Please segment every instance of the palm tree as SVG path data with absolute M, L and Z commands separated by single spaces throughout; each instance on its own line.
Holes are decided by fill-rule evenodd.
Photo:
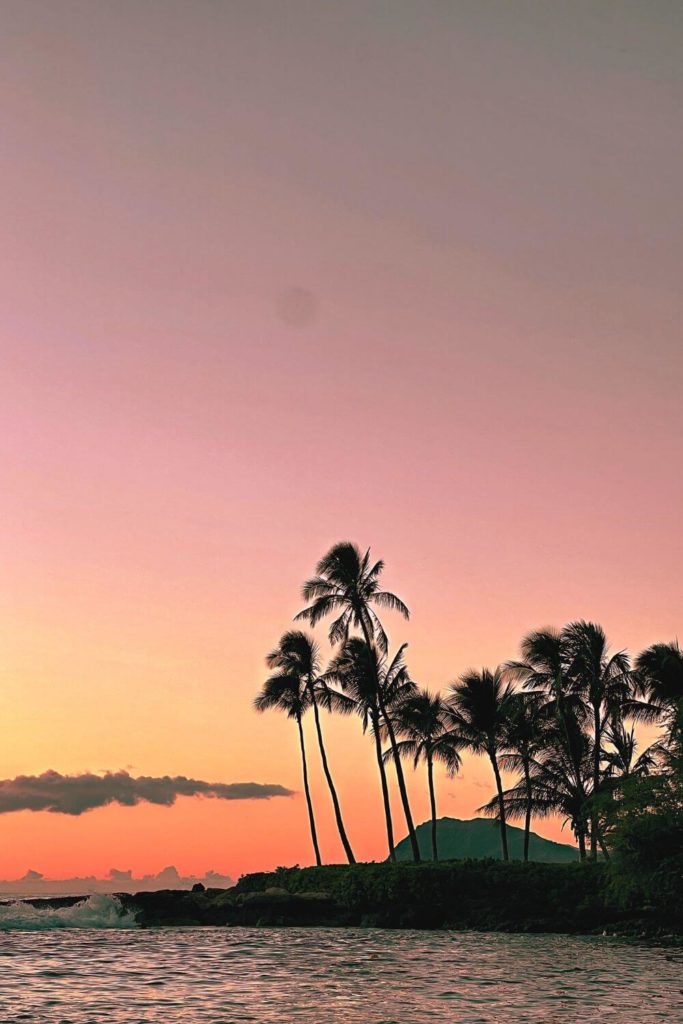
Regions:
M 566 625 L 562 632 L 569 658 L 568 671 L 573 691 L 579 695 L 584 702 L 592 719 L 593 737 L 593 793 L 598 794 L 601 784 L 601 763 L 603 756 L 603 735 L 608 723 L 618 715 L 629 694 L 631 683 L 629 657 L 623 650 L 610 655 L 606 635 L 601 626 L 595 623 L 580 620 Z M 591 822 L 591 857 L 596 859 L 599 836 L 598 808 L 593 811 Z
M 530 761 L 530 775 L 532 810 L 535 816 L 542 818 L 560 814 L 569 821 L 577 839 L 581 861 L 585 860 L 588 809 L 591 796 L 592 743 L 576 718 L 567 715 L 564 724 L 555 726 L 555 734 L 547 736 L 548 748 Z M 529 795 L 526 779 L 502 793 L 506 817 L 519 819 L 527 814 Z M 500 819 L 500 793 L 478 810 Z M 576 752 L 580 750 L 578 775 L 576 771 Z M 566 738 L 567 732 L 575 734 L 568 744 Z
M 308 695 L 310 705 L 313 710 L 314 720 L 323 770 L 329 789 L 333 805 L 336 823 L 342 844 L 349 863 L 355 863 L 355 859 L 344 825 L 340 805 L 330 770 L 324 744 L 319 711 L 319 701 L 329 707 L 336 696 L 328 692 L 320 673 L 320 661 L 319 648 L 312 638 L 303 632 L 293 630 L 283 634 L 277 647 L 268 655 L 266 662 L 269 668 L 278 670 L 284 675 L 299 681 L 299 686 L 304 688 Z
M 625 779 L 647 775 L 655 768 L 657 761 L 657 744 L 652 745 L 638 754 L 638 744 L 633 726 L 628 730 L 623 721 L 619 719 L 608 726 L 605 731 L 605 739 L 611 746 L 603 750 L 603 759 L 607 764 L 606 774 L 608 779 L 619 784 Z
M 609 722 L 614 722 L 623 712 L 631 687 L 630 661 L 624 651 L 610 656 L 604 631 L 599 625 L 580 620 L 567 625 L 561 630 L 546 629 L 530 633 L 522 641 L 523 662 L 511 663 L 511 669 L 527 688 L 540 689 L 548 695 L 546 710 L 549 719 L 555 719 L 563 732 L 564 751 L 573 763 L 573 778 L 578 779 L 582 774 L 583 743 L 580 732 L 590 721 L 593 736 L 592 749 L 592 804 L 590 839 L 592 857 L 597 856 L 597 844 L 602 844 L 599 820 L 599 797 L 603 774 L 600 766 L 604 758 L 604 736 Z
M 503 860 L 509 860 L 507 841 L 505 809 L 498 757 L 503 745 L 506 724 L 513 707 L 513 689 L 503 668 L 499 667 L 494 670 L 484 669 L 479 672 L 470 670 L 461 675 L 459 682 L 452 684 L 446 705 L 445 718 L 448 726 L 458 734 L 464 745 L 477 754 L 485 754 L 489 759 L 493 770 L 498 796 L 499 814 Z
M 547 718 L 561 722 L 574 716 L 583 716 L 583 706 L 581 701 L 572 689 L 572 682 L 568 674 L 568 665 L 570 658 L 566 638 L 563 633 L 551 627 L 529 632 L 521 641 L 522 661 L 508 661 L 506 668 L 511 678 L 522 681 L 525 689 L 544 695 L 546 699 L 544 705 Z
M 330 664 L 324 678 L 326 683 L 335 682 L 340 685 L 348 702 L 346 708 L 339 705 L 340 711 L 354 706 L 363 723 L 363 731 L 370 723 L 375 743 L 375 749 L 380 775 L 390 860 L 395 860 L 393 828 L 385 766 L 381 744 L 382 735 L 386 728 L 387 709 L 396 707 L 414 693 L 415 687 L 409 677 L 403 656 L 406 645 L 402 645 L 390 663 L 387 656 L 380 654 L 374 645 L 369 646 L 358 637 L 350 637 Z
M 550 722 L 556 722 L 563 731 L 567 751 L 574 761 L 574 774 L 579 777 L 581 751 L 573 748 L 572 738 L 575 733 L 573 722 L 583 718 L 585 709 L 580 699 L 572 690 L 567 671 L 569 656 L 565 637 L 551 626 L 529 633 L 521 641 L 522 660 L 508 662 L 506 667 L 511 677 L 522 681 L 525 689 L 545 698 L 543 705 L 544 717 Z
M 528 862 L 529 855 L 530 826 L 533 807 L 533 798 L 531 780 L 531 769 L 532 761 L 543 748 L 546 741 L 547 725 L 541 694 L 536 692 L 515 692 L 511 701 L 510 716 L 505 724 L 503 741 L 505 749 L 499 759 L 501 766 L 506 770 L 515 770 L 521 773 L 526 794 L 526 803 L 524 823 L 524 841 L 523 856 L 524 862 Z
M 630 712 L 638 719 L 648 721 L 662 721 L 666 727 L 668 741 L 672 742 L 677 734 L 683 733 L 683 654 L 677 641 L 669 643 L 656 643 L 640 653 L 635 662 L 635 689 L 637 698 L 629 707 Z
M 254 700 L 254 707 L 259 713 L 271 709 L 280 710 L 296 721 L 298 729 L 302 762 L 303 782 L 308 811 L 312 842 L 317 866 L 322 864 L 309 785 L 302 717 L 310 705 L 310 694 L 301 677 L 279 673 L 268 677 L 261 691 Z
M 333 546 L 318 563 L 315 576 L 307 581 L 302 588 L 303 600 L 312 602 L 295 616 L 295 620 L 305 619 L 313 626 L 330 613 L 339 613 L 330 626 L 328 635 L 331 644 L 347 641 L 351 627 L 359 628 L 369 649 L 376 639 L 378 651 L 376 656 L 369 659 L 370 665 L 379 666 L 379 660 L 386 655 L 388 648 L 387 635 L 372 605 L 399 611 L 407 620 L 409 612 L 405 604 L 394 594 L 379 589 L 379 578 L 385 565 L 381 560 L 371 564 L 369 548 L 363 555 L 358 547 L 350 542 L 342 542 Z M 384 688 L 378 679 L 376 684 L 379 709 L 395 756 L 396 774 L 414 860 L 419 863 L 420 855 L 400 758 L 396 753 L 396 737 L 384 696 Z
M 463 745 L 455 734 L 448 730 L 444 718 L 444 704 L 440 697 L 432 695 L 428 690 L 424 689 L 407 698 L 398 706 L 395 718 L 395 730 L 405 738 L 397 743 L 398 754 L 413 757 L 414 768 L 422 760 L 426 761 L 431 814 L 431 828 L 432 860 L 438 861 L 436 804 L 433 771 L 435 761 L 443 761 L 451 777 L 459 768 L 462 762 L 457 749 Z M 391 748 L 386 753 L 393 756 Z
M 375 638 L 382 653 L 386 653 L 388 645 L 386 634 L 373 606 L 395 610 L 408 619 L 409 611 L 403 602 L 393 593 L 380 590 L 379 579 L 385 564 L 380 560 L 370 565 L 370 548 L 362 555 L 358 546 L 350 542 L 340 542 L 332 547 L 317 564 L 316 575 L 304 584 L 302 590 L 303 601 L 313 602 L 295 616 L 295 620 L 307 619 L 313 627 L 330 613 L 339 613 L 329 628 L 329 639 L 333 646 L 347 639 L 351 626 L 360 629 L 367 644 L 371 644 Z

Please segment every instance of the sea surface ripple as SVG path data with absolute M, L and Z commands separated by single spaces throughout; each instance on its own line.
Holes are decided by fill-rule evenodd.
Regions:
M 417 1024 L 574 1024 L 581 1022 L 632 1024 L 683 1020 L 683 958 L 679 952 L 630 945 L 611 938 L 350 929 L 288 928 L 65 929 L 0 931 L 0 1022 L 44 1024 L 236 1024 L 247 1021 L 263 1024 Z

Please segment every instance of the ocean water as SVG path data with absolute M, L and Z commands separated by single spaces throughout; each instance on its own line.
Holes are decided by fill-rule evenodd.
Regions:
M 19 905 L 0 907 L 0 1021 L 5 1024 L 229 1024 L 252 1022 L 259 1024 L 573 1024 L 588 1022 L 631 1024 L 683 1021 L 683 955 L 679 952 L 630 945 L 614 939 L 538 935 L 338 929 L 183 928 L 139 930 L 110 897 L 97 896 L 77 907 L 50 912 Z

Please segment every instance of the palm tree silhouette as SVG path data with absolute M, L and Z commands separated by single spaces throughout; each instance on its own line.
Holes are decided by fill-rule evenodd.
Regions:
M 668 742 L 672 743 L 683 731 L 683 654 L 677 641 L 667 643 L 657 643 L 647 648 L 638 655 L 635 662 L 635 692 L 637 699 L 630 706 L 629 711 L 638 719 L 651 722 L 661 720 L 667 731 Z
M 583 763 L 584 747 L 581 731 L 586 714 L 586 707 L 580 695 L 576 693 L 569 672 L 571 656 L 564 632 L 550 627 L 528 633 L 521 641 L 522 660 L 508 662 L 506 667 L 512 678 L 522 680 L 524 688 L 546 699 L 542 705 L 544 715 L 550 726 L 554 726 L 555 745 L 561 745 L 564 758 L 568 758 L 572 764 L 571 776 L 576 780 L 583 780 Z M 580 838 L 580 843 L 585 845 L 585 821 Z
M 593 792 L 598 795 L 601 785 L 601 763 L 603 755 L 603 734 L 610 720 L 619 714 L 630 692 L 630 663 L 627 655 L 623 650 L 610 655 L 606 635 L 601 626 L 592 622 L 581 620 L 567 624 L 562 631 L 569 659 L 568 672 L 574 690 L 585 703 L 592 721 L 593 735 Z M 596 859 L 599 836 L 598 807 L 594 807 L 591 818 L 591 857 Z
M 578 842 L 580 859 L 585 861 L 587 824 L 591 797 L 592 745 L 590 737 L 585 734 L 578 719 L 568 713 L 564 724 L 557 724 L 547 737 L 548 748 L 530 762 L 531 801 L 533 814 L 542 819 L 559 813 L 570 823 Z M 522 779 L 514 786 L 504 791 L 502 795 L 506 815 L 510 818 L 521 818 L 527 814 L 529 795 L 526 780 Z M 500 793 L 478 810 L 500 819 Z M 567 733 L 573 734 L 569 745 L 566 738 Z M 577 750 L 578 754 L 578 775 L 577 770 Z
M 484 669 L 479 672 L 470 670 L 461 675 L 459 682 L 452 684 L 449 697 L 446 702 L 445 718 L 448 726 L 459 736 L 463 744 L 475 753 L 488 755 L 493 771 L 497 790 L 502 852 L 504 861 L 509 860 L 504 799 L 498 760 L 499 752 L 503 749 L 504 733 L 507 721 L 512 709 L 513 688 L 511 683 L 506 681 L 505 668 L 499 667 L 494 670 Z
M 308 620 L 313 628 L 321 619 L 332 613 L 339 613 L 329 627 L 329 641 L 334 645 L 347 640 L 351 626 L 361 630 L 366 643 L 370 645 L 375 639 L 382 653 L 386 653 L 388 645 L 386 634 L 373 606 L 395 610 L 408 619 L 409 611 L 403 602 L 393 593 L 380 590 L 379 579 L 385 564 L 380 560 L 370 565 L 370 548 L 362 556 L 358 546 L 350 542 L 340 542 L 332 547 L 317 564 L 315 576 L 304 583 L 302 590 L 303 600 L 312 603 L 296 615 L 295 620 Z
M 401 646 L 390 663 L 386 654 L 380 654 L 374 645 L 369 645 L 358 637 L 349 637 L 336 657 L 332 660 L 324 677 L 327 683 L 334 682 L 341 686 L 348 703 L 345 708 L 341 703 L 337 704 L 339 711 L 354 708 L 361 718 L 364 732 L 370 724 L 375 744 L 375 750 L 380 776 L 390 859 L 395 860 L 393 827 L 386 773 L 381 743 L 382 734 L 389 731 L 386 724 L 388 715 L 414 693 L 415 687 L 409 677 L 403 656 L 406 645 Z M 398 769 L 397 778 L 401 787 Z
M 633 727 L 627 728 L 622 719 L 617 719 L 611 723 L 605 731 L 605 738 L 611 746 L 603 751 L 603 758 L 607 766 L 606 773 L 609 780 L 614 784 L 620 785 L 625 780 L 634 776 L 638 777 L 649 774 L 656 767 L 659 744 L 653 744 L 638 754 L 638 744 Z
M 463 744 L 454 732 L 448 730 L 444 717 L 444 704 L 440 697 L 424 689 L 407 698 L 398 705 L 395 717 L 396 731 L 405 738 L 398 742 L 397 749 L 400 756 L 406 755 L 413 758 L 414 768 L 422 760 L 426 762 L 431 814 L 431 830 L 432 860 L 438 861 L 436 803 L 434 783 L 434 761 L 442 761 L 445 765 L 450 776 L 454 775 L 462 764 L 458 750 Z M 386 754 L 393 757 L 391 747 Z
M 504 770 L 521 772 L 526 795 L 526 804 L 524 822 L 523 860 L 528 863 L 531 818 L 533 809 L 533 799 L 531 779 L 531 768 L 533 760 L 542 749 L 547 740 L 547 719 L 544 713 L 543 703 L 543 695 L 537 692 L 515 692 L 511 698 L 510 714 L 504 728 L 504 752 L 499 756 L 499 761 Z
M 261 691 L 254 700 L 254 707 L 259 713 L 271 709 L 279 710 L 296 721 L 299 735 L 304 790 L 306 798 L 312 842 L 317 866 L 322 864 L 309 785 L 302 717 L 310 705 L 311 697 L 305 682 L 300 675 L 287 674 L 280 672 L 269 677 L 265 682 Z
M 279 670 L 283 675 L 297 679 L 307 692 L 312 709 L 323 770 L 331 796 L 337 827 L 343 847 L 349 863 L 355 863 L 355 859 L 344 825 L 340 805 L 329 767 L 324 743 L 319 711 L 319 702 L 329 708 L 336 701 L 336 695 L 328 692 L 323 679 L 320 674 L 320 656 L 319 649 L 313 638 L 301 631 L 292 630 L 283 634 L 277 647 L 267 657 L 268 668 Z
M 371 648 L 376 640 L 378 651 L 375 658 L 370 657 L 370 664 L 378 666 L 379 660 L 388 650 L 387 635 L 372 605 L 399 611 L 407 620 L 409 612 L 405 604 L 391 592 L 380 590 L 379 579 L 385 565 L 381 560 L 371 564 L 369 548 L 363 556 L 355 544 L 346 541 L 335 544 L 317 564 L 316 575 L 304 584 L 302 590 L 303 600 L 312 602 L 295 616 L 295 620 L 305 619 L 313 626 L 330 613 L 339 613 L 330 626 L 328 635 L 331 644 L 346 642 L 352 627 L 360 629 L 367 646 Z M 396 737 L 384 696 L 384 688 L 377 679 L 377 698 L 383 724 L 386 728 L 395 757 L 397 780 L 414 859 L 418 863 L 420 855 L 400 758 L 396 754 Z

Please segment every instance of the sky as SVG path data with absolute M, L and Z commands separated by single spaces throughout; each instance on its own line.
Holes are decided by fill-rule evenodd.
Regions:
M 582 617 L 602 622 L 615 648 L 638 649 L 679 634 L 683 576 L 681 443 L 682 83 L 683 9 L 677 0 L 574 2 L 311 0 L 145 0 L 4 0 L 0 14 L 0 532 L 2 644 L 0 778 L 111 773 L 284 787 L 295 795 L 243 801 L 180 796 L 170 805 L 111 803 L 77 814 L 22 810 L 1 815 L 0 878 L 19 878 L 29 868 L 58 879 L 130 869 L 137 878 L 175 864 L 182 875 L 227 874 L 311 861 L 295 728 L 276 714 L 257 716 L 250 705 L 265 676 L 264 657 L 301 607 L 300 586 L 330 544 L 348 538 L 386 560 L 385 581 L 411 608 L 410 623 L 385 616 L 392 644 L 407 641 L 410 670 L 419 684 L 442 690 L 462 671 L 515 658 L 525 631 Z M 329 756 L 356 855 L 385 857 L 380 795 L 371 745 L 356 721 L 324 720 Z M 469 757 L 458 779 L 438 778 L 439 814 L 468 818 L 493 792 L 488 766 Z M 324 859 L 342 858 L 314 744 L 307 733 Z M 415 818 L 429 815 L 424 772 L 409 775 Z M 568 840 L 559 822 L 544 822 L 539 833 Z

